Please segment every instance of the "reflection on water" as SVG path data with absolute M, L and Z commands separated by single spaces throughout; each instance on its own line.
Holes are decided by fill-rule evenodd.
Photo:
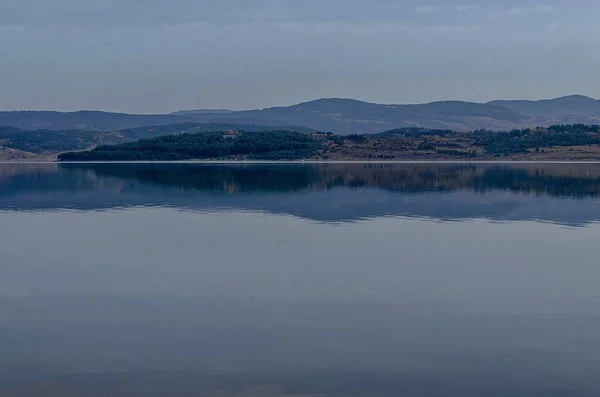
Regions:
M 0 164 L 0 396 L 365 396 L 600 396 L 600 300 L 598 259 L 600 164 L 515 165 L 351 164 L 279 165 L 117 164 L 60 165 L 52 164 Z
M 487 218 L 497 220 L 545 220 L 575 226 L 597 221 L 600 215 L 596 208 L 600 188 L 600 164 L 514 164 L 510 165 L 462 164 L 317 164 L 295 165 L 213 165 L 191 164 L 47 164 L 10 165 L 0 165 L 0 210 L 82 209 L 89 210 L 138 206 L 166 206 L 199 211 L 216 211 L 232 209 L 288 214 L 320 221 L 350 221 L 381 216 L 407 216 L 449 219 Z

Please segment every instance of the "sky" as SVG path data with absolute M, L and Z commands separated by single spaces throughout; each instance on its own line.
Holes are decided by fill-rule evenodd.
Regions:
M 66 111 L 85 109 L 143 113 L 160 113 L 186 109 L 216 108 L 249 109 L 288 105 L 324 97 L 345 97 L 380 103 L 421 103 L 447 99 L 483 102 L 495 99 L 542 99 L 577 93 L 600 98 L 600 2 L 593 0 L 428 0 L 55 0 L 0 0 L 0 110 L 44 109 Z

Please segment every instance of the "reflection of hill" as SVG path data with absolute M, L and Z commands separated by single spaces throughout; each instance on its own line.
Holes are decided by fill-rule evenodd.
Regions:
M 328 189 L 339 186 L 376 188 L 399 192 L 414 192 L 468 190 L 481 191 L 504 190 L 562 197 L 596 197 L 600 192 L 600 166 L 591 165 L 563 165 L 556 167 L 541 165 L 435 165 L 429 164 L 409 165 L 387 164 L 321 164 L 299 165 L 255 165 L 233 166 L 220 165 L 204 166 L 181 164 L 174 165 L 140 164 L 132 167 L 115 164 L 99 164 L 90 166 L 98 176 L 110 176 L 122 178 L 132 178 L 139 181 L 188 189 L 231 192 L 279 191 L 286 192 L 307 189 Z
M 166 187 L 176 187 L 188 190 L 196 190 L 216 192 L 234 193 L 241 192 L 245 193 L 258 192 L 285 192 L 305 189 L 321 178 L 317 168 L 306 166 L 294 166 L 282 165 L 278 166 L 250 165 L 237 166 L 211 165 L 202 166 L 186 164 L 173 164 L 169 165 L 153 164 L 140 164 L 132 166 L 120 164 L 98 164 L 90 168 L 100 177 L 115 177 L 135 180 L 144 183 L 149 183 Z M 89 164 L 77 168 L 90 169 Z M 72 168 L 72 166 L 67 166 L 63 168 Z
M 135 164 L 6 165 L 0 166 L 0 210 L 30 210 L 71 208 L 85 210 L 135 206 L 167 206 L 195 210 L 211 211 L 224 209 L 255 210 L 287 214 L 323 221 L 350 221 L 363 218 L 393 215 L 428 217 L 442 219 L 486 218 L 504 220 L 540 219 L 567 224 L 582 224 L 599 219 L 596 199 L 600 191 L 600 165 L 581 164 L 542 165 L 422 164 L 341 164 L 262 165 Z

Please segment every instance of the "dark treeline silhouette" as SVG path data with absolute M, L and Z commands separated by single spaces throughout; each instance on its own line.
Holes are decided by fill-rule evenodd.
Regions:
M 593 125 L 574 124 L 572 125 L 553 125 L 548 128 L 524 129 L 505 132 L 496 132 L 484 130 L 474 130 L 475 144 L 483 147 L 487 153 L 495 155 L 517 153 L 526 153 L 533 149 L 539 151 L 546 147 L 557 146 L 567 146 L 596 145 L 600 144 L 599 126 Z
M 458 132 L 453 130 L 447 129 L 431 129 L 412 127 L 402 128 L 394 129 L 383 132 L 377 135 L 384 136 L 388 136 L 399 135 L 410 138 L 413 138 L 425 136 L 438 136 L 442 137 L 452 135 L 461 134 Z
M 107 161 L 152 160 L 165 161 L 197 159 L 228 158 L 263 159 L 299 159 L 313 156 L 321 147 L 321 143 L 308 134 L 290 131 L 255 132 L 241 131 L 231 132 L 213 132 L 173 135 L 110 146 L 104 145 L 85 152 L 71 152 L 60 155 L 58 160 L 65 161 L 92 161 L 96 160 Z
M 471 132 L 458 132 L 446 129 L 400 128 L 377 134 L 353 134 L 344 136 L 327 133 L 312 135 L 305 129 L 301 129 L 245 125 L 184 123 L 159 126 L 132 128 L 114 132 L 103 132 L 79 130 L 23 130 L 12 127 L 0 127 L 0 144 L 12 148 L 34 153 L 49 153 L 79 151 L 97 147 L 89 152 L 63 154 L 60 160 L 175 160 L 215 158 L 280 159 L 296 159 L 311 158 L 319 149 L 332 150 L 326 143 L 341 147 L 345 144 L 349 147 L 383 139 L 389 141 L 401 139 L 405 147 L 413 146 L 417 150 L 423 150 L 458 158 L 470 158 L 482 155 L 495 156 L 544 151 L 548 147 L 563 146 L 600 145 L 600 127 L 596 125 L 573 124 L 567 125 L 553 125 L 547 128 L 533 128 L 499 132 L 481 129 Z M 227 136 L 220 131 L 239 131 L 235 134 Z M 463 146 L 450 142 L 454 139 L 462 142 Z M 205 136 L 182 136 L 201 133 Z M 379 158 L 376 152 L 372 157 Z M 163 138 L 172 135 L 176 137 Z M 116 147 L 107 145 L 121 145 Z
M 43 129 L 31 130 L 23 130 L 13 127 L 2 127 L 0 129 L 0 142 L 11 148 L 33 153 L 54 152 L 58 152 L 72 150 L 84 150 L 94 145 L 106 142 L 118 142 L 118 139 L 113 140 L 107 139 L 111 134 L 102 132 L 102 133 L 80 130 L 47 130 Z
M 268 131 L 279 130 L 283 128 L 255 125 L 247 125 L 212 123 L 189 123 L 170 124 L 157 126 L 129 128 L 113 132 L 99 131 L 92 131 L 80 129 L 58 130 L 45 129 L 25 130 L 14 127 L 0 126 L 0 143 L 12 148 L 34 153 L 75 151 L 84 150 L 100 145 L 110 145 L 136 141 L 142 139 L 149 139 L 162 136 L 180 134 L 235 130 L 252 131 Z M 308 129 L 301 127 L 290 127 L 286 130 L 308 132 Z

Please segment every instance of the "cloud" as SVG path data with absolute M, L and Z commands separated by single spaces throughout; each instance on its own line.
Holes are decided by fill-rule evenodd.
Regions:
M 476 9 L 479 8 L 475 5 L 471 4 L 457 4 L 453 6 L 456 10 L 460 12 L 464 12 Z
M 312 35 L 336 35 L 340 34 L 344 36 L 354 35 L 359 36 L 386 34 L 409 33 L 414 30 L 411 26 L 396 23 L 392 24 L 388 23 L 368 24 L 370 23 L 356 23 L 339 21 L 337 22 L 317 22 L 313 23 L 287 22 L 280 22 L 270 26 L 275 29 L 281 31 L 301 34 L 305 36 Z
M 400 34 L 406 35 L 433 34 L 444 34 L 442 35 L 470 33 L 481 30 L 481 26 L 477 25 L 445 24 L 427 24 L 417 23 L 409 24 L 387 23 L 370 24 L 366 23 L 335 22 L 331 23 L 309 23 L 283 22 L 272 25 L 270 29 L 276 29 L 282 32 L 301 34 L 304 37 L 314 36 L 321 37 L 332 37 L 332 35 L 349 36 L 362 36 Z
M 438 5 L 427 5 L 416 7 L 415 10 L 422 13 L 428 13 L 442 11 L 451 11 L 466 12 L 477 8 L 477 6 L 472 4 L 464 4 L 460 4 Z
M 482 30 L 480 25 L 433 25 L 431 26 L 426 26 L 421 29 L 425 32 L 449 34 L 450 33 L 470 33 Z
M 552 14 L 556 12 L 556 8 L 551 5 L 539 5 L 531 7 L 513 7 L 508 10 L 510 14 L 517 15 L 540 14 Z
M 442 8 L 440 6 L 426 5 L 424 6 L 420 6 L 416 8 L 416 11 L 426 13 L 438 11 Z

